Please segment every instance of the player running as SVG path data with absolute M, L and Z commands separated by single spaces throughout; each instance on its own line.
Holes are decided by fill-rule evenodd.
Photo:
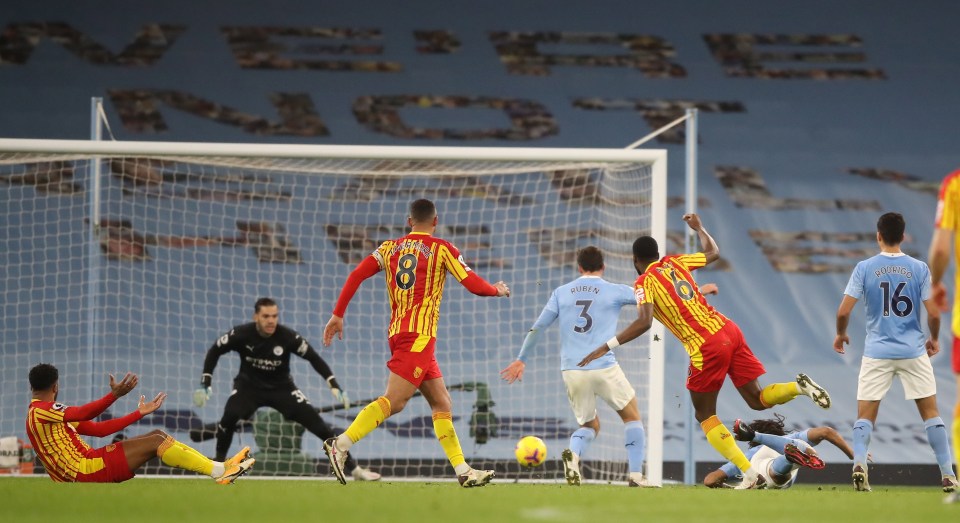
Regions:
M 247 447 L 225 462 L 213 461 L 159 429 L 95 449 L 89 446 L 79 435 L 103 437 L 119 431 L 158 409 L 167 395 L 161 392 L 149 403 L 141 395 L 137 409 L 124 416 L 104 421 L 90 421 L 105 411 L 119 398 L 133 390 L 139 382 L 136 375 L 128 373 L 118 383 L 111 374 L 109 381 L 111 391 L 100 399 L 79 407 L 68 406 L 57 402 L 59 387 L 59 374 L 57 368 L 49 364 L 38 364 L 30 370 L 29 375 L 32 397 L 26 420 L 26 427 L 31 444 L 51 479 L 56 482 L 89 482 L 93 483 L 122 482 L 134 477 L 136 469 L 158 456 L 164 464 L 210 476 L 220 484 L 230 484 L 249 470 L 255 462 Z
M 458 249 L 448 242 L 433 236 L 438 223 L 437 211 L 433 202 L 420 198 L 411 204 L 408 220 L 412 232 L 400 238 L 383 242 L 374 252 L 358 264 L 344 284 L 333 312 L 324 330 L 323 344 L 329 346 L 335 336 L 342 340 L 345 311 L 350 301 L 363 281 L 383 271 L 392 314 L 388 328 L 388 341 L 392 355 L 387 364 L 389 374 L 384 395 L 364 407 L 344 433 L 325 442 L 324 446 L 337 479 L 345 485 L 343 467 L 350 448 L 392 415 L 401 411 L 416 391 L 420 391 L 431 407 L 435 433 L 462 486 L 467 487 L 484 486 L 494 477 L 494 470 L 475 470 L 467 464 L 452 421 L 452 401 L 435 358 L 436 336 L 445 281 L 448 272 L 462 285 L 475 295 L 496 297 L 509 296 L 510 290 L 502 280 L 492 285 L 474 273 L 465 262 Z
M 600 430 L 596 406 L 598 396 L 617 412 L 624 422 L 625 444 L 628 460 L 628 485 L 636 487 L 644 485 L 643 468 L 646 446 L 646 437 L 637 402 L 635 391 L 611 352 L 581 368 L 576 365 L 593 348 L 615 334 L 621 307 L 637 304 L 630 286 L 611 283 L 603 279 L 604 261 L 602 252 L 592 245 L 578 250 L 576 258 L 580 277 L 555 289 L 525 338 L 517 359 L 501 371 L 501 377 L 510 384 L 523 378 L 527 355 L 536 345 L 539 333 L 559 319 L 561 340 L 560 353 L 560 366 L 570 405 L 580 427 L 570 436 L 570 446 L 561 453 L 565 477 L 569 485 L 581 485 L 580 460 Z
M 632 340 L 649 330 L 654 318 L 667 327 L 682 343 L 690 358 L 687 382 L 696 417 L 711 446 L 742 471 L 745 479 L 738 488 L 756 488 L 766 481 L 737 446 L 729 431 L 716 415 L 717 396 L 728 373 L 747 405 L 757 411 L 790 401 L 800 395 L 807 395 L 821 408 L 830 408 L 830 398 L 826 391 L 803 374 L 799 374 L 795 382 L 777 383 L 761 388 L 758 379 L 766 370 L 747 345 L 738 326 L 708 304 L 692 276 L 692 271 L 719 259 L 719 247 L 703 226 L 698 214 L 685 214 L 683 219 L 698 235 L 703 252 L 683 255 L 669 255 L 660 259 L 656 240 L 649 236 L 641 236 L 633 244 L 634 265 L 639 275 L 634 285 L 639 319 L 585 357 L 578 365 L 582 367 L 622 344 Z

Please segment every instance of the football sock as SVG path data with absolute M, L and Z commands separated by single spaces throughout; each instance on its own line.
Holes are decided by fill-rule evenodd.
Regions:
M 701 427 L 708 441 L 712 447 L 726 459 L 734 464 L 743 472 L 745 472 L 750 469 L 750 462 L 736 443 L 736 440 L 715 414 L 701 423 Z
M 452 421 L 452 414 L 449 412 L 437 412 L 432 415 L 433 420 L 433 424 L 436 436 L 448 459 L 458 475 L 464 473 L 465 461 L 462 449 Z
M 167 436 L 158 448 L 157 453 L 163 463 L 169 466 L 192 471 L 212 477 L 214 465 L 214 462 L 193 449 L 175 440 L 171 436 Z
M 924 425 L 928 438 L 929 445 L 933 449 L 942 475 L 953 475 L 953 464 L 950 453 L 950 446 L 946 429 L 943 420 L 938 416 L 924 420 Z
M 377 428 L 391 413 L 391 407 L 390 402 L 386 397 L 381 396 L 363 408 L 343 434 L 338 437 L 336 443 L 338 448 L 343 451 L 348 451 L 353 444 L 358 441 Z
M 571 435 L 570 442 L 570 448 L 572 452 L 578 456 L 583 456 L 596 436 L 596 432 L 592 428 L 586 427 L 580 427 Z
M 780 476 L 788 476 L 795 468 L 799 468 L 799 466 L 789 461 L 785 456 L 782 455 L 773 460 L 770 467 L 774 473 Z
M 642 472 L 642 470 L 645 454 L 645 431 L 641 420 L 625 423 L 625 445 L 628 457 L 628 471 L 632 473 Z
M 799 385 L 795 382 L 787 382 L 785 383 L 776 383 L 768 385 L 761 390 L 760 399 L 764 406 L 769 407 L 786 403 L 792 400 L 800 394 L 800 390 Z
M 866 466 L 868 449 L 873 429 L 873 423 L 865 419 L 858 419 L 853 426 L 853 451 L 854 455 L 853 460 L 854 464 L 860 464 Z

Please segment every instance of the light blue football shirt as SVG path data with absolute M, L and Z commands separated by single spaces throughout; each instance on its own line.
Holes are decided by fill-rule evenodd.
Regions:
M 877 359 L 906 359 L 918 357 L 925 353 L 925 336 L 921 321 L 921 311 L 924 307 L 923 302 L 931 297 L 931 276 L 928 266 L 923 262 L 902 253 L 893 254 L 882 253 L 857 263 L 843 294 L 863 301 L 866 317 L 866 332 L 864 356 Z
M 626 285 L 611 283 L 598 276 L 583 276 L 554 290 L 531 330 L 543 330 L 558 319 L 561 337 L 561 370 L 586 370 L 607 368 L 616 364 L 616 359 L 612 350 L 583 367 L 576 366 L 583 358 L 617 334 L 617 324 L 621 308 L 627 305 L 636 305 L 633 289 Z

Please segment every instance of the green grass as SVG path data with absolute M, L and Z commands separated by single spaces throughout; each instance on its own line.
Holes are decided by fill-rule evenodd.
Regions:
M 135 479 L 122 484 L 56 484 L 45 478 L 6 478 L 0 478 L 0 521 L 15 523 L 63 521 L 140 523 L 152 521 L 174 523 L 232 521 L 255 522 L 356 522 L 427 523 L 443 521 L 495 523 L 521 521 L 596 523 L 619 522 L 777 522 L 805 523 L 854 522 L 911 522 L 960 521 L 960 505 L 942 505 L 943 494 L 938 488 L 878 487 L 871 493 L 854 493 L 850 486 L 798 486 L 786 491 L 750 491 L 712 490 L 701 487 L 671 486 L 660 489 L 638 489 L 609 485 L 587 485 L 577 488 L 559 484 L 493 483 L 483 488 L 463 489 L 452 482 L 417 483 L 413 482 L 348 483 L 345 487 L 331 481 L 259 480 L 244 478 L 227 488 L 202 479 Z

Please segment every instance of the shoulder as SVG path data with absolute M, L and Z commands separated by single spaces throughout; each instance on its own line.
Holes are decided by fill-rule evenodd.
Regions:
M 277 333 L 283 341 L 297 341 L 301 339 L 301 337 L 299 333 L 293 329 L 284 325 L 280 324 L 277 327 L 276 335 Z
M 945 198 L 947 192 L 951 190 L 956 190 L 960 189 L 960 169 L 958 169 L 945 176 L 940 188 L 939 197 L 941 200 Z

